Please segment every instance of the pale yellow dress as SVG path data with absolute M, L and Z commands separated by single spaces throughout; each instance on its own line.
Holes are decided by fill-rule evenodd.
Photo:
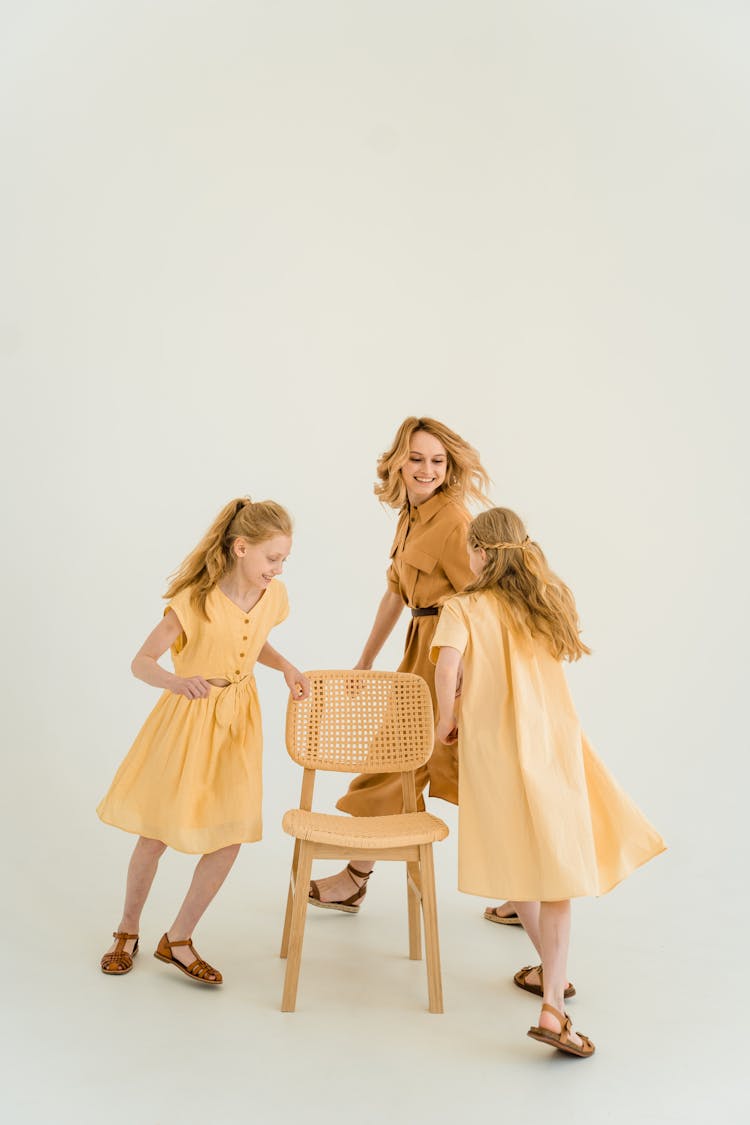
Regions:
M 202 855 L 231 844 L 256 841 L 262 837 L 262 720 L 252 668 L 272 628 L 288 616 L 288 599 L 284 584 L 275 578 L 250 611 L 245 612 L 215 586 L 206 601 L 208 622 L 190 602 L 190 590 L 181 591 L 166 608 L 175 611 L 183 630 L 171 651 L 177 675 L 229 680 L 229 687 L 212 686 L 208 697 L 192 700 L 165 690 L 144 724 L 96 812 L 102 820 L 123 830 L 161 841 L 182 852 Z
M 553 901 L 604 894 L 634 870 L 665 849 L 665 843 L 607 771 L 583 733 L 571 699 L 563 667 L 541 640 L 509 624 L 500 597 L 489 589 L 455 596 L 443 606 L 433 642 L 432 660 L 444 645 L 463 653 L 464 678 L 459 727 L 459 890 L 484 897 L 525 901 Z

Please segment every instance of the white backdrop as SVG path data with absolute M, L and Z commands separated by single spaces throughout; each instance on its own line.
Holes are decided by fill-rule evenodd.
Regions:
M 750 79 L 746 63 L 750 12 L 741 2 L 363 0 L 178 2 L 34 0 L 0 7 L 3 437 L 6 524 L 4 857 L 10 920 L 2 934 L 18 995 L 9 1035 L 18 1051 L 11 1120 L 133 1120 L 135 1102 L 151 1107 L 141 1121 L 246 1120 L 235 1057 L 219 1070 L 227 1100 L 217 1109 L 208 1079 L 190 1089 L 136 1053 L 126 1098 L 110 1053 L 126 1065 L 162 977 L 148 964 L 118 987 L 94 974 L 119 909 L 130 838 L 98 824 L 93 810 L 156 695 L 128 675 L 129 659 L 159 616 L 165 581 L 227 498 L 244 493 L 285 503 L 297 526 L 286 575 L 293 615 L 271 640 L 302 667 L 346 666 L 357 658 L 381 593 L 394 520 L 371 496 L 375 461 L 406 414 L 433 414 L 478 447 L 493 479 L 492 499 L 518 509 L 576 595 L 592 657 L 570 671 L 582 719 L 600 754 L 666 837 L 671 851 L 599 904 L 581 904 L 580 944 L 591 966 L 588 1033 L 610 1045 L 583 1078 L 554 1067 L 549 1106 L 564 1087 L 621 1096 L 590 1105 L 591 1120 L 685 1121 L 711 1111 L 737 1121 L 738 1089 L 726 1029 L 734 1011 L 747 770 L 743 694 L 747 655 L 745 411 Z M 305 1112 L 310 1120 L 381 1119 L 395 1088 L 403 1113 L 455 1114 L 457 1105 L 506 1102 L 518 1121 L 535 1112 L 525 1086 L 545 1060 L 516 1044 L 528 1009 L 469 1048 L 466 1029 L 485 1031 L 496 950 L 507 950 L 509 970 L 529 957 L 520 937 L 475 924 L 481 902 L 455 894 L 455 835 L 439 855 L 448 996 L 467 1024 L 438 1023 L 440 1042 L 418 1094 L 406 1071 L 396 1080 L 376 1050 L 423 1005 L 421 990 L 402 1002 L 374 940 L 366 1000 L 339 982 L 325 952 L 332 939 L 345 966 L 353 929 L 320 928 L 319 991 L 276 1042 L 276 933 L 288 848 L 277 824 L 300 781 L 282 749 L 282 678 L 259 671 L 266 735 L 266 840 L 245 853 L 201 933 L 206 955 L 235 974 L 275 972 L 265 1008 L 246 996 L 220 1020 L 250 1023 L 270 1054 L 254 1079 L 265 1121 Z M 275 1104 L 291 1031 L 331 1032 L 287 1106 Z M 152 893 L 148 941 L 155 941 L 173 914 L 190 867 L 172 856 Z M 387 943 L 402 909 L 394 883 L 354 924 Z M 453 965 L 487 951 L 472 986 L 449 980 Z M 195 1019 L 197 998 L 173 988 L 177 1029 Z M 636 1110 L 630 1072 L 634 1047 L 650 1098 Z M 176 1049 L 200 1070 L 201 1033 Z M 379 665 L 396 666 L 404 633 L 398 629 Z M 331 1060 L 336 1059 L 346 1097 L 330 1099 Z M 718 963 L 730 977 L 722 990 L 708 977 Z M 28 1077 L 42 1060 L 48 1081 Z M 691 1044 L 702 1066 L 685 1065 Z

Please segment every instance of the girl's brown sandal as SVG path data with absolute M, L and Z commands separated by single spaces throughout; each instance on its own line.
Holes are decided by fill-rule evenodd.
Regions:
M 514 974 L 513 981 L 516 986 L 539 997 L 543 997 L 543 969 L 541 964 L 537 966 L 526 966 Z M 576 995 L 576 989 L 570 981 L 564 992 L 564 997 L 566 1000 Z M 540 984 L 532 984 L 527 982 L 527 978 L 535 970 L 539 973 Z
M 499 915 L 497 911 L 500 907 L 490 907 L 485 908 L 483 916 L 485 920 L 495 923 L 505 925 L 521 926 L 522 922 L 517 913 L 513 913 L 506 916 Z
M 102 972 L 108 975 L 124 975 L 133 969 L 133 960 L 138 950 L 138 935 L 129 934 L 122 932 L 113 932 L 113 937 L 117 940 L 115 949 L 103 955 L 100 963 Z M 124 947 L 128 940 L 136 940 L 132 953 L 125 952 Z
M 589 1038 L 580 1032 L 575 1032 L 581 1040 L 580 1046 L 573 1043 L 570 1039 L 572 1028 L 571 1019 L 565 1014 L 545 1002 L 542 1006 L 542 1012 L 547 1011 L 557 1019 L 562 1029 L 559 1034 L 544 1028 L 533 1026 L 528 1030 L 527 1035 L 533 1039 L 546 1045 L 552 1046 L 561 1051 L 579 1057 L 589 1057 L 595 1053 L 595 1046 Z
M 219 985 L 223 982 L 222 974 L 199 956 L 190 939 L 169 942 L 166 932 L 160 940 L 154 955 L 158 960 L 174 966 L 191 979 L 199 983 L 210 985 Z M 186 965 L 172 955 L 172 949 L 179 946 L 189 946 L 196 959 Z

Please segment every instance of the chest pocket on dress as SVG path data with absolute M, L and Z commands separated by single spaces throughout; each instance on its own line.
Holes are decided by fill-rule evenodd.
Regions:
M 427 574 L 431 573 L 437 564 L 437 558 L 429 554 L 417 547 L 407 543 L 402 553 L 402 558 L 405 563 Z

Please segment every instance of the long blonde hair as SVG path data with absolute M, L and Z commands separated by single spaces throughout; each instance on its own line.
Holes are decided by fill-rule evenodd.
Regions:
M 525 526 L 518 515 L 506 508 L 493 508 L 478 515 L 469 526 L 468 539 L 470 547 L 483 549 L 486 553 L 486 561 L 482 571 L 466 591 L 491 589 L 499 594 L 514 623 L 544 639 L 556 659 L 576 660 L 592 651 L 581 641 L 577 610 L 572 592 L 550 569 L 540 546 L 528 537 Z
M 419 431 L 427 432 L 441 442 L 447 452 L 446 480 L 439 490 L 458 503 L 464 503 L 470 499 L 483 504 L 489 503 L 486 492 L 489 486 L 489 478 L 480 461 L 477 451 L 455 432 L 443 424 L 429 417 L 419 418 L 414 416 L 406 418 L 398 430 L 391 446 L 379 459 L 377 465 L 378 480 L 373 490 L 382 503 L 394 508 L 400 508 L 405 504 L 407 496 L 405 484 L 400 469 L 408 461 L 412 436 Z
M 199 543 L 185 559 L 173 576 L 164 597 L 170 599 L 187 587 L 192 587 L 191 600 L 203 616 L 208 619 L 205 607 L 208 594 L 234 566 L 233 543 L 240 536 L 252 544 L 257 544 L 279 535 L 292 536 L 292 520 L 285 509 L 273 501 L 252 502 L 248 496 L 230 501 L 219 513 Z

